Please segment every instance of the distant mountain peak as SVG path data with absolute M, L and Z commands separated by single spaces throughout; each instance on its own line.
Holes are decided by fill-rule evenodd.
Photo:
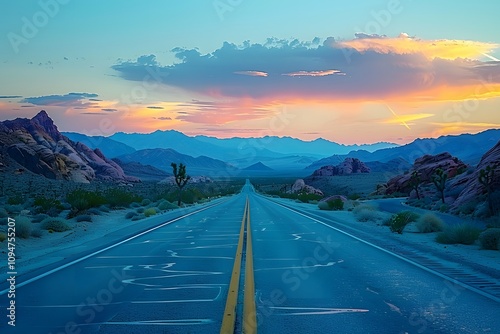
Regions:
M 256 163 L 243 169 L 244 170 L 261 171 L 272 171 L 273 169 L 267 166 L 261 162 L 260 161 Z
M 62 136 L 57 127 L 49 116 L 45 110 L 41 110 L 38 114 L 34 116 L 31 120 L 32 123 L 37 125 L 40 127 L 55 140 L 59 140 L 63 137 Z

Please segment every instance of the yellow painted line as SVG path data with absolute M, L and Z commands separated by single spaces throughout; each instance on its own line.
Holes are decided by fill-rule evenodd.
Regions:
M 239 239 L 231 278 L 229 288 L 228 294 L 221 327 L 220 334 L 234 334 L 235 328 L 237 300 L 238 298 L 240 274 L 242 257 L 245 226 L 247 220 L 247 216 L 249 203 L 247 197 L 244 213 L 240 230 Z
M 243 326 L 243 334 L 256 334 L 257 332 L 256 310 L 255 297 L 255 286 L 254 277 L 253 256 L 252 237 L 250 213 L 250 206 L 248 203 L 247 222 L 246 254 L 245 282 L 244 293 Z

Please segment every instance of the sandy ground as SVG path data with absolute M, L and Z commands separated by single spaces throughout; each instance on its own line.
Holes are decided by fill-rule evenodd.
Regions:
M 130 209 L 105 213 L 99 216 L 93 216 L 94 222 L 73 223 L 75 227 L 70 231 L 59 233 L 49 233 L 45 230 L 42 238 L 16 239 L 16 268 L 19 276 L 49 265 L 80 252 L 101 248 L 112 239 L 122 236 L 131 235 L 138 232 L 201 207 L 209 204 L 204 204 L 199 206 L 173 210 L 152 217 L 137 221 L 126 220 L 125 215 Z M 328 213 L 343 223 L 357 227 L 363 226 L 363 230 L 394 240 L 423 246 L 433 253 L 453 254 L 469 261 L 489 268 L 500 269 L 500 251 L 480 249 L 479 244 L 467 245 L 443 245 L 434 241 L 436 233 L 425 234 L 413 232 L 410 224 L 402 235 L 392 233 L 387 226 L 382 226 L 380 222 L 358 222 L 350 211 L 340 211 Z M 0 279 L 5 281 L 7 269 L 7 242 L 5 241 L 0 244 Z M 298 208 L 313 212 L 320 212 L 316 205 L 298 203 L 288 200 L 278 200 Z M 105 237 L 112 234 L 111 238 Z

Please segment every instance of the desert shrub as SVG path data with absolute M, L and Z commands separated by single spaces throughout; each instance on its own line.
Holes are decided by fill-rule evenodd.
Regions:
M 359 194 L 355 193 L 348 195 L 348 199 L 353 200 L 357 200 L 361 198 L 361 196 Z
M 461 225 L 452 226 L 447 228 L 436 236 L 436 242 L 444 244 L 467 244 L 465 245 L 473 244 L 478 238 L 481 232 L 479 228 L 472 226 L 468 224 L 459 224 Z
M 19 195 L 12 195 L 14 196 L 10 196 L 7 200 L 7 204 L 12 205 L 18 205 L 23 204 L 25 200 L 23 196 Z
M 15 232 L 16 236 L 20 238 L 25 239 L 29 238 L 31 234 L 32 226 L 31 220 L 27 217 L 23 216 L 18 216 L 14 218 L 16 222 L 15 225 Z
M 75 217 L 76 222 L 92 222 L 92 216 L 88 214 L 83 214 L 85 215 L 80 215 Z
M 439 211 L 445 213 L 443 212 L 447 212 L 449 210 L 449 206 L 446 204 L 441 204 L 439 208 Z
M 45 219 L 41 222 L 41 228 L 51 231 L 56 232 L 63 232 L 71 229 L 71 227 L 67 224 L 66 220 L 59 218 L 50 217 Z
M 31 236 L 35 238 L 41 238 L 43 235 L 43 231 L 41 229 L 37 228 L 36 228 L 31 231 Z
M 403 211 L 401 212 L 396 214 L 391 217 L 387 223 L 391 231 L 395 233 L 402 234 L 404 229 L 406 226 L 408 224 L 415 221 L 419 218 L 419 215 L 411 211 Z
M 151 200 L 149 199 L 145 199 L 141 201 L 141 205 L 143 206 L 147 206 L 147 205 L 151 204 Z
M 24 209 L 22 205 L 18 204 L 8 204 L 4 206 L 5 209 L 8 213 L 13 214 L 19 213 Z
M 0 218 L 4 218 L 8 217 L 8 213 L 6 209 L 2 207 L 1 209 L 0 207 Z
M 49 211 L 50 209 L 54 209 L 54 208 L 59 211 L 59 212 L 63 210 L 63 207 L 60 201 L 54 198 L 49 198 L 42 196 L 37 196 L 34 200 L 33 204 L 36 208 L 37 212 L 42 213 Z
M 97 208 L 91 208 L 87 210 L 86 209 L 86 213 L 92 215 L 100 215 L 103 213 Z
M 34 215 L 32 219 L 32 223 L 39 223 L 48 217 L 50 217 L 47 214 L 42 213 Z
M 6 233 L 0 232 L 0 242 L 2 242 L 7 239 L 7 237 Z
M 106 198 L 97 192 L 93 192 L 80 189 L 77 189 L 67 194 L 66 200 L 71 206 L 73 211 L 81 212 L 94 207 L 98 207 L 107 203 Z
M 132 208 L 136 208 L 140 207 L 140 204 L 136 202 L 134 202 L 130 204 L 131 209 Z
M 127 207 L 134 202 L 138 202 L 143 201 L 141 197 L 128 191 L 121 189 L 116 188 L 108 190 L 105 194 L 108 204 L 112 207 Z
M 377 209 L 378 208 L 374 206 L 369 204 L 361 204 L 359 205 L 354 207 L 352 211 L 356 219 L 361 222 L 373 221 L 377 221 L 379 214 Z
M 4 218 L 0 218 L 0 226 L 7 225 L 8 223 L 8 217 L 2 217 Z
M 438 217 L 435 215 L 431 213 L 426 213 L 417 220 L 416 226 L 417 230 L 421 233 L 429 233 L 442 231 L 444 228 L 444 224 L 442 220 Z
M 134 217 L 139 215 L 138 213 L 134 211 L 129 211 L 131 212 L 127 212 L 125 216 L 126 219 L 132 219 Z
M 162 210 L 161 211 L 174 209 L 178 208 L 178 206 L 166 200 L 162 200 L 158 205 L 158 209 Z
M 500 228 L 489 228 L 484 231 L 480 234 L 478 238 L 481 246 L 483 249 L 496 250 L 500 250 L 499 246 L 500 244 Z
M 144 210 L 144 215 L 147 217 L 152 216 L 157 214 L 157 209 L 153 207 L 152 208 L 148 208 Z
M 467 202 L 458 207 L 459 214 L 460 213 L 466 215 L 471 215 L 475 210 L 478 203 L 477 201 L 469 201 L 471 202 Z
M 318 206 L 320 210 L 325 210 L 334 211 L 343 210 L 344 206 L 344 202 L 339 198 L 337 198 L 335 199 L 330 200 L 326 201 L 322 201 L 318 203 Z
M 136 209 L 136 212 L 139 213 L 144 213 L 145 209 L 146 208 L 140 207 Z

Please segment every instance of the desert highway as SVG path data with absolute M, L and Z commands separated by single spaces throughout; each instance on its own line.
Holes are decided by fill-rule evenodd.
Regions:
M 0 284 L 1 333 L 242 333 L 289 333 L 500 333 L 500 304 L 498 299 L 486 296 L 402 258 L 331 226 L 329 222 L 296 211 L 255 193 L 248 182 L 240 193 L 197 212 L 153 226 L 149 231 L 128 236 L 105 248 L 72 257 L 33 275 L 19 277 L 16 298 L 16 327 L 7 326 L 6 282 Z

